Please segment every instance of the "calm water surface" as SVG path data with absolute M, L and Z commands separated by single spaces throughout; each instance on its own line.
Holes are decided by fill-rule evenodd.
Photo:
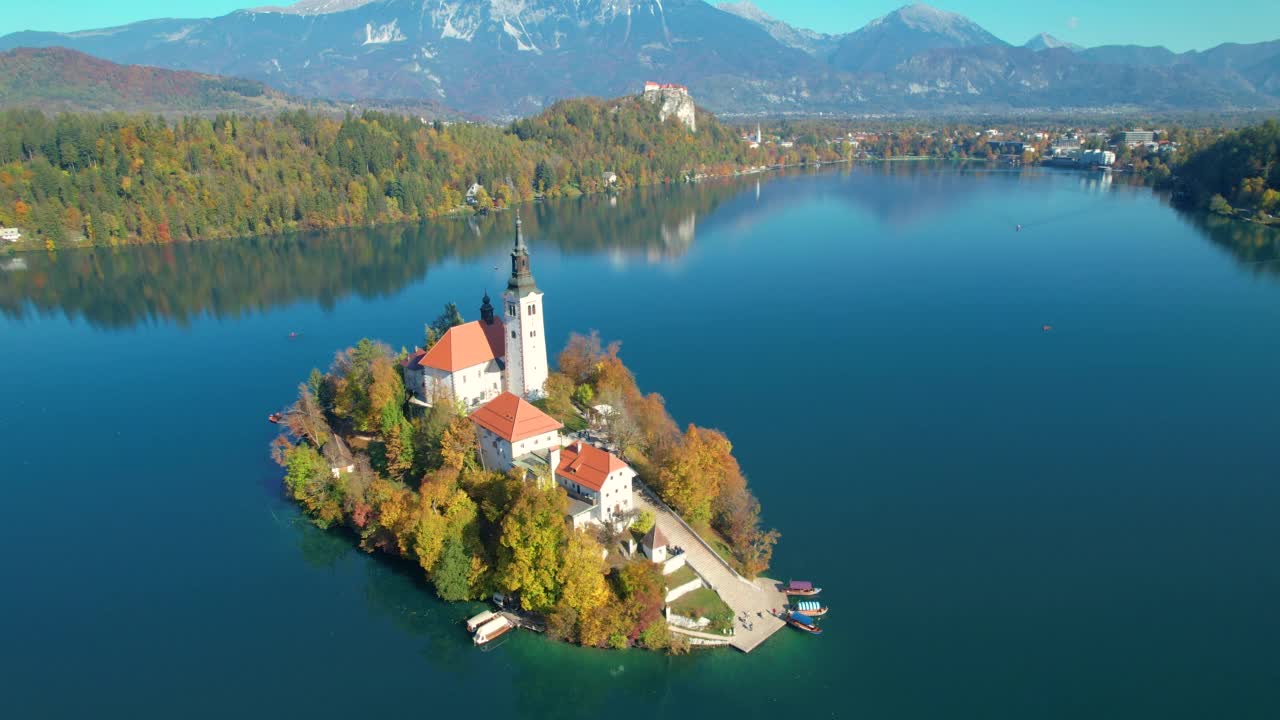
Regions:
M 507 717 L 560 718 L 756 717 L 800 710 L 816 718 L 1280 718 L 1280 238 L 1270 232 L 1178 214 L 1152 193 L 1070 173 L 897 165 L 798 175 L 526 207 L 525 224 L 555 346 L 577 329 L 619 340 L 643 387 L 663 394 L 678 420 L 719 427 L 731 437 L 772 525 L 783 531 L 773 575 L 817 580 L 833 610 L 819 639 L 783 631 L 756 653 L 702 652 L 686 657 L 573 649 L 522 632 L 489 653 L 476 650 L 457 623 L 476 606 L 440 604 L 411 568 L 357 552 L 345 537 L 311 528 L 281 495 L 265 414 L 287 402 L 307 372 L 365 334 L 408 347 L 449 299 L 474 318 L 483 291 L 502 288 L 510 217 L 289 238 L 0 258 L 0 473 L 5 519 L 0 525 L 0 691 L 6 717 Z

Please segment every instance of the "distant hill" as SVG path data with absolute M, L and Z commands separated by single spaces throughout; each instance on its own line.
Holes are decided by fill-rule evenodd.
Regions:
M 644 81 L 686 84 L 701 105 L 722 114 L 909 113 L 1102 110 L 1195 111 L 1269 111 L 1280 106 L 1280 42 L 1223 45 L 1201 52 L 1175 53 L 1165 48 L 1120 45 L 1081 49 L 1043 34 L 1016 48 L 965 16 L 919 4 L 904 6 L 846 35 L 831 35 L 790 26 L 742 0 L 714 6 L 702 0 L 306 0 L 289 6 L 236 11 L 218 18 L 149 20 L 119 27 L 68 33 L 24 31 L 0 37 L 0 48 L 62 46 L 120 63 L 134 63 L 254 80 L 291 96 L 400 108 L 449 106 L 469 115 L 502 120 L 533 114 L 566 97 L 611 97 L 638 92 Z
M 473 118 L 429 100 L 386 101 L 367 98 L 356 104 L 290 96 L 256 81 L 185 71 L 177 71 L 140 65 L 122 65 L 61 47 L 0 50 L 0 109 L 26 107 L 52 112 L 69 111 L 100 111 L 201 114 L 232 111 L 249 114 L 271 114 L 281 110 L 306 108 L 329 116 L 371 109 L 408 114 L 428 119 L 464 120 Z
M 254 81 L 135 65 L 121 65 L 63 48 L 21 48 L 0 53 L 0 108 L 31 107 L 55 111 L 83 110 L 144 112 L 165 111 L 196 112 L 285 108 L 296 104 L 281 93 Z

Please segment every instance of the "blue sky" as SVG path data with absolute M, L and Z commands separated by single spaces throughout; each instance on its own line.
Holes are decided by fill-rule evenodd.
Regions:
M 1074 0 L 1069 4 L 1029 2 L 1025 0 L 938 0 L 934 6 L 966 15 L 1003 39 L 1018 44 L 1040 31 L 1086 46 L 1117 43 L 1163 44 L 1175 50 L 1204 49 L 1223 42 L 1252 42 L 1280 39 L 1280 3 L 1275 0 L 1229 0 L 1220 3 L 1190 0 Z M 99 0 L 47 0 L 43 2 L 9 0 L 0 16 L 0 34 L 26 29 L 66 31 L 104 27 L 158 17 L 210 17 L 257 4 L 254 0 L 191 0 L 177 5 L 171 0 L 128 0 L 124 3 Z M 754 0 L 764 11 L 792 24 L 832 33 L 851 31 L 905 3 L 901 0 Z

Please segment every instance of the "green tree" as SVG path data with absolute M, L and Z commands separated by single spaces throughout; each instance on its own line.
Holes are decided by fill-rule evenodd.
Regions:
M 468 599 L 470 591 L 469 576 L 471 563 L 461 538 L 450 537 L 445 542 L 439 559 L 432 574 L 432 580 L 438 594 L 443 600 L 455 602 Z

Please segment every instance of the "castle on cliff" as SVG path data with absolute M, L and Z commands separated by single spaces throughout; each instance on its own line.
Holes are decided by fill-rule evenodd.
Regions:
M 689 128 L 691 132 L 696 132 L 696 107 L 687 87 L 683 85 L 673 84 L 662 84 L 652 81 L 647 81 L 644 85 L 642 98 L 652 103 L 660 104 L 660 120 L 664 122 L 669 117 L 674 115 Z

